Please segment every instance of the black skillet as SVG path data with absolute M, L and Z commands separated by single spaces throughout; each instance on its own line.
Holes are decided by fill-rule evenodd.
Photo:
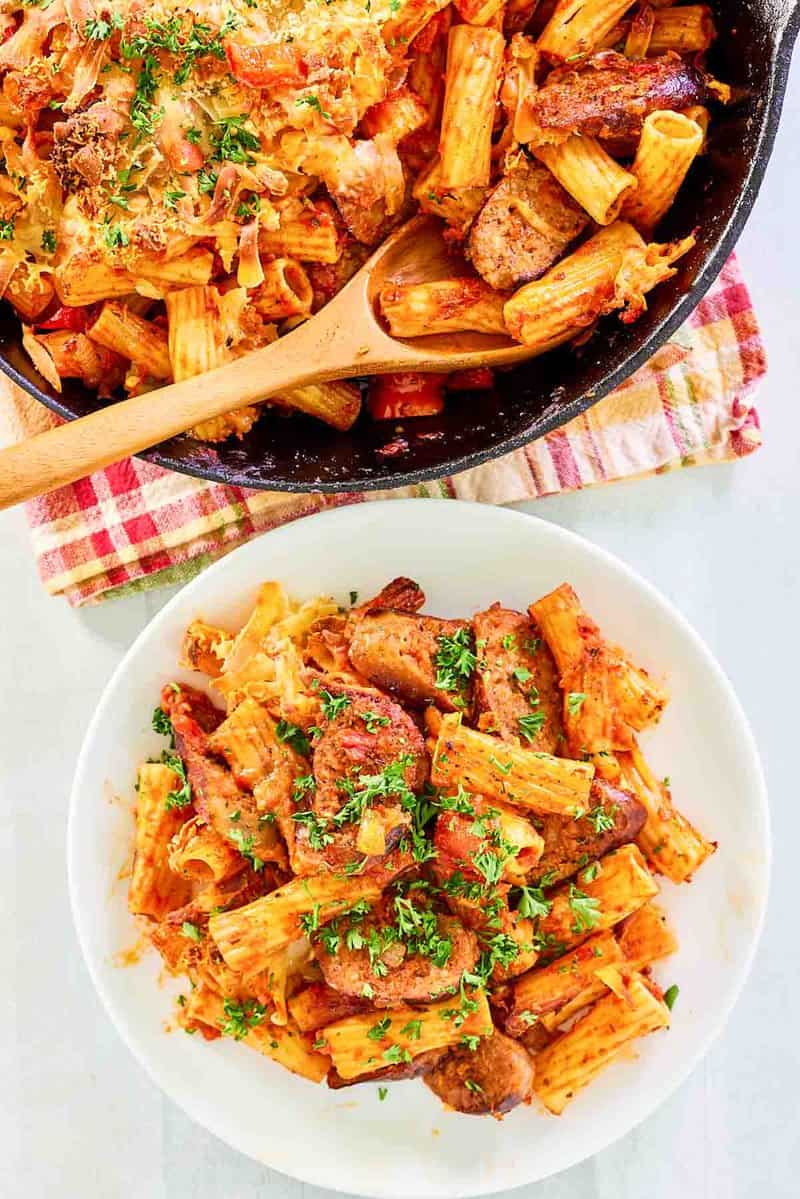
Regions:
M 362 417 L 347 435 L 307 418 L 267 411 L 245 439 L 211 446 L 181 435 L 142 455 L 151 462 L 195 476 L 248 487 L 294 491 L 364 490 L 406 485 L 473 467 L 536 439 L 585 411 L 647 361 L 694 309 L 720 271 L 750 213 L 768 163 L 783 102 L 793 45 L 800 21 L 796 0 L 729 0 L 716 15 L 719 34 L 709 62 L 714 75 L 733 86 L 737 102 L 715 112 L 708 153 L 696 162 L 689 180 L 659 231 L 660 239 L 697 230 L 697 246 L 682 260 L 677 276 L 651 293 L 649 310 L 638 322 L 626 327 L 609 317 L 582 350 L 565 348 L 499 374 L 495 391 L 452 396 L 442 416 L 405 422 L 400 452 L 389 456 L 378 451 L 394 439 L 395 425 Z M 65 418 L 87 415 L 101 405 L 92 392 L 68 380 L 58 396 L 38 374 L 22 349 L 19 321 L 7 305 L 0 306 L 0 368 L 29 393 Z

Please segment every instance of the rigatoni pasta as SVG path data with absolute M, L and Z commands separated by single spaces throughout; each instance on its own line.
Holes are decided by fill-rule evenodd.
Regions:
M 644 232 L 651 232 L 671 206 L 677 193 L 704 141 L 704 130 L 698 123 L 683 114 L 666 111 L 658 111 L 649 115 L 645 121 L 631 172 L 638 182 L 636 189 L 623 200 L 622 215 Z
M 179 682 L 165 685 L 151 721 L 167 748 L 140 768 L 129 906 L 169 972 L 190 983 L 178 999 L 178 1024 L 207 1039 L 232 1038 L 308 1080 L 334 1088 L 418 1076 L 455 1111 L 500 1116 L 518 1103 L 538 1102 L 556 1114 L 633 1040 L 667 1025 L 677 986 L 662 994 L 651 973 L 678 945 L 659 907 L 656 871 L 683 881 L 714 848 L 678 813 L 647 767 L 633 735 L 656 720 L 668 698 L 622 649 L 607 642 L 568 583 L 531 603 L 528 614 L 494 604 L 471 619 L 447 620 L 421 614 L 425 596 L 413 580 L 398 577 L 374 596 L 346 607 L 325 596 L 294 602 L 277 581 L 264 582 L 253 594 L 250 614 L 237 629 L 195 619 L 184 634 L 180 662 L 214 695 Z M 594 733 L 607 727 L 614 752 L 604 756 Z

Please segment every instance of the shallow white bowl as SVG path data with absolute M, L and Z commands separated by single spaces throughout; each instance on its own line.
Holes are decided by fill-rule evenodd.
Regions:
M 763 919 L 768 886 L 769 838 L 765 786 L 753 737 L 730 684 L 702 641 L 669 603 L 621 562 L 562 528 L 503 509 L 446 501 L 412 500 L 369 503 L 323 513 L 267 534 L 220 560 L 172 599 L 136 641 L 109 682 L 84 741 L 71 800 L 69 866 L 73 911 L 84 954 L 95 985 L 122 1037 L 156 1083 L 193 1118 L 243 1153 L 305 1182 L 369 1196 L 459 1199 L 536 1181 L 594 1154 L 641 1122 L 680 1084 L 721 1029 L 749 970 Z M 426 612 L 464 617 L 496 600 L 520 609 L 564 580 L 572 583 L 607 635 L 658 676 L 666 676 L 673 699 L 659 727 L 642 738 L 655 772 L 670 775 L 676 802 L 720 848 L 689 887 L 663 886 L 662 899 L 680 939 L 680 951 L 657 970 L 659 982 L 681 986 L 671 1030 L 642 1041 L 638 1056 L 614 1064 L 557 1119 L 532 1106 L 515 1109 L 502 1123 L 447 1113 L 422 1083 L 391 1084 L 382 1103 L 373 1084 L 337 1092 L 294 1078 L 277 1065 L 227 1039 L 210 1044 L 165 1029 L 178 983 L 159 983 L 160 961 L 152 950 L 133 966 L 120 967 L 118 955 L 136 941 L 136 927 L 126 908 L 127 882 L 118 875 L 131 854 L 133 785 L 137 764 L 164 746 L 148 725 L 162 685 L 171 679 L 198 680 L 175 667 L 183 630 L 194 616 L 233 625 L 245 617 L 261 580 L 280 579 L 298 599 L 327 591 L 346 604 L 351 589 L 366 597 L 395 575 L 417 578 L 427 592 Z

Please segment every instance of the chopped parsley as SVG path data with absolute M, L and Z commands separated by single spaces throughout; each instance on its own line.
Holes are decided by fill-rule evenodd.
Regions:
M 318 96 L 313 94 L 310 94 L 299 98 L 295 102 L 297 106 L 303 106 L 318 112 L 323 119 L 330 121 L 332 115 L 324 110 Z
M 127 233 L 121 224 L 105 221 L 103 229 L 103 239 L 107 247 L 112 250 L 127 247 L 129 244 L 129 238 Z
M 388 1094 L 388 1089 L 383 1086 L 378 1086 L 378 1097 L 381 1102 L 385 1100 Z
M 255 839 L 253 834 L 247 833 L 241 828 L 229 830 L 228 836 L 230 841 L 234 844 L 241 854 L 249 863 L 254 871 L 259 872 L 264 866 L 264 861 L 255 854 Z
M 478 1048 L 481 1039 L 479 1035 L 462 1034 L 460 1042 L 460 1045 L 466 1048 L 471 1052 L 476 1052 Z
M 293 801 L 297 803 L 301 801 L 305 796 L 315 791 L 316 787 L 316 783 L 313 774 L 312 773 L 295 778 L 293 786 Z
M 605 811 L 601 804 L 587 812 L 585 818 L 592 824 L 595 834 L 599 835 L 605 832 L 612 831 L 615 827 L 616 804 L 612 804 L 610 813 Z
M 411 1063 L 412 1057 L 408 1049 L 402 1048 L 398 1045 L 394 1044 L 384 1051 L 382 1056 L 385 1061 L 390 1064 Z
M 666 1005 L 671 1011 L 679 995 L 679 988 L 677 984 L 672 984 L 664 993 L 663 998 Z
M 518 667 L 512 671 L 512 676 L 518 683 L 523 684 L 529 681 L 533 676 L 531 671 L 524 667 Z
M 520 899 L 518 907 L 521 916 L 531 918 L 547 917 L 553 905 L 545 897 L 541 887 L 523 886 L 520 889 Z
M 203 166 L 196 176 L 197 180 L 198 191 L 202 194 L 214 193 L 218 179 L 217 173 L 207 166 Z
M 181 929 L 183 936 L 195 942 L 200 942 L 202 938 L 202 932 L 200 928 L 192 922 L 187 921 L 182 924 Z
M 400 1035 L 408 1037 L 409 1040 L 421 1040 L 421 1032 L 422 1020 L 418 1018 L 408 1021 L 400 1030 Z
M 51 253 L 55 252 L 57 245 L 57 240 L 55 231 L 51 229 L 47 229 L 43 231 L 41 239 L 41 250 L 46 253 Z
M 517 646 L 516 638 L 514 634 L 506 634 L 501 641 L 502 649 L 508 652 L 515 650 Z
M 89 18 L 84 25 L 84 36 L 87 40 L 100 41 L 108 40 L 116 30 L 121 29 L 124 25 L 124 19 L 120 13 L 113 13 L 107 18 Z
M 528 1010 L 524 1010 L 517 1014 L 517 1019 L 521 1020 L 528 1028 L 538 1020 L 538 1015 Z
M 224 1036 L 232 1036 L 237 1040 L 243 1039 L 250 1030 L 258 1026 L 263 1020 L 266 1014 L 266 1007 L 254 999 L 246 999 L 240 1004 L 227 997 L 223 1002 L 223 1010 L 227 1019 L 220 1024 L 220 1030 Z
M 512 768 L 513 762 L 509 761 L 506 763 L 502 763 L 497 759 L 495 755 L 491 754 L 488 759 L 491 764 L 504 775 L 509 774 Z
M 574 884 L 570 884 L 568 904 L 575 917 L 571 930 L 576 933 L 590 930 L 596 926 L 600 912 L 600 902 L 577 888 Z
M 386 1035 L 390 1027 L 392 1022 L 390 1017 L 386 1016 L 380 1020 L 369 1029 L 367 1033 L 368 1038 L 375 1041 L 382 1040 Z
M 436 669 L 436 675 L 434 684 L 437 689 L 447 691 L 463 691 L 476 667 L 477 661 L 471 629 L 465 626 L 458 630 L 451 636 L 441 636 L 437 638 L 439 648 L 433 658 L 433 663 Z
M 174 732 L 171 720 L 161 706 L 157 706 L 153 711 L 151 721 L 153 730 L 161 735 L 170 737 L 174 746 Z
M 538 711 L 534 711 L 518 718 L 518 726 L 520 734 L 529 742 L 532 743 L 545 725 L 546 720 L 544 712 Z
M 214 159 L 229 161 L 240 164 L 255 165 L 255 160 L 252 156 L 252 151 L 260 151 L 261 147 L 260 139 L 256 133 L 246 128 L 245 124 L 248 120 L 248 113 L 222 118 L 216 122 L 210 134 Z
M 484 1090 L 478 1083 L 468 1077 L 465 1081 L 466 1088 L 470 1091 L 477 1094 L 484 1094 Z
M 185 197 L 188 194 L 184 191 L 176 189 L 165 189 L 164 193 L 164 205 L 167 209 L 172 211 L 176 210 L 178 201 Z
M 322 705 L 322 710 L 324 717 L 331 722 L 352 704 L 351 698 L 345 695 L 333 696 L 329 691 L 322 689 L 320 693 Z
M 358 601 L 358 590 L 351 590 L 349 593 L 349 600 L 351 607 L 355 606 Z
M 587 697 L 584 693 L 571 692 L 567 694 L 567 709 L 570 716 L 575 716 L 580 710 Z
M 189 806 L 192 802 L 191 790 L 184 763 L 177 753 L 170 751 L 163 751 L 161 757 L 161 763 L 169 767 L 179 778 L 181 786 L 168 793 L 165 802 L 165 810 L 174 810 Z
M 280 720 L 276 726 L 276 736 L 280 742 L 289 744 L 295 751 L 306 757 L 311 753 L 311 747 L 308 738 L 302 729 L 298 726 L 285 720 Z
M 373 734 L 377 733 L 377 728 L 388 726 L 390 722 L 388 716 L 383 716 L 371 711 L 360 714 L 368 733 Z

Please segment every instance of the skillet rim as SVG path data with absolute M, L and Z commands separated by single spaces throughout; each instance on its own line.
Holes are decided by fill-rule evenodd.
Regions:
M 135 457 L 187 476 L 247 490 L 272 490 L 294 494 L 384 491 L 454 475 L 500 458 L 540 438 L 587 411 L 644 365 L 691 314 L 716 280 L 748 220 L 764 178 L 771 155 L 783 107 L 795 40 L 800 29 L 800 3 L 794 3 L 787 12 L 775 17 L 774 44 L 769 72 L 770 86 L 756 150 L 731 215 L 691 286 L 678 300 L 670 312 L 650 330 L 643 342 L 595 385 L 559 406 L 557 410 L 538 419 L 535 434 L 525 431 L 514 433 L 492 446 L 445 460 L 437 465 L 390 473 L 379 477 L 336 481 L 316 479 L 312 486 L 286 477 L 237 481 L 235 469 L 223 465 L 217 467 L 179 459 L 157 447 L 142 452 Z M 66 420 L 79 419 L 57 396 L 48 395 L 16 368 L 0 350 L 0 370 L 32 397 Z

